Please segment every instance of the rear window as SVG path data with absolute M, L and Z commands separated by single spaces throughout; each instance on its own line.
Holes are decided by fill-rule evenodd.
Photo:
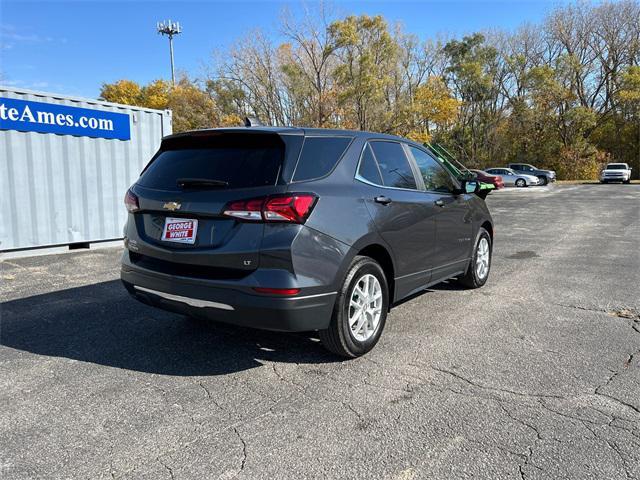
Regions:
M 227 184 L 227 188 L 233 189 L 275 185 L 283 162 L 285 147 L 281 139 L 276 135 L 220 135 L 206 138 L 183 138 L 169 139 L 163 143 L 162 150 L 143 172 L 138 182 L 141 186 L 158 189 L 173 190 L 179 189 L 177 183 L 179 179 L 190 179 L 222 182 Z
M 347 148 L 353 137 L 322 137 L 306 137 L 294 175 L 293 181 L 303 181 L 323 177 L 331 172 Z
M 375 141 L 370 143 L 372 149 L 380 169 L 383 180 L 385 186 L 398 188 L 413 189 L 417 189 L 417 186 L 414 174 L 402 147 L 399 143 L 383 141 Z

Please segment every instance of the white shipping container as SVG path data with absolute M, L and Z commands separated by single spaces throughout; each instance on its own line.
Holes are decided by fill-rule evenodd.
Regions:
M 101 112 L 112 112 L 129 115 L 130 139 L 102 138 L 72 134 L 48 133 L 14 130 L 6 108 L 0 111 L 6 121 L 0 120 L 0 251 L 7 251 L 52 246 L 113 240 L 121 238 L 126 216 L 123 200 L 126 190 L 138 177 L 141 171 L 158 149 L 162 138 L 172 132 L 171 112 L 141 108 L 73 97 L 0 86 L 0 105 L 15 100 L 83 108 Z M 87 127 L 87 135 L 95 134 Z M 27 129 L 34 125 L 27 122 Z

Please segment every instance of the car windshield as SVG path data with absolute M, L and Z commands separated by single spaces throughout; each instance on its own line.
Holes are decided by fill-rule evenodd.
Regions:
M 605 168 L 610 169 L 627 169 L 627 166 L 624 164 L 610 164 Z

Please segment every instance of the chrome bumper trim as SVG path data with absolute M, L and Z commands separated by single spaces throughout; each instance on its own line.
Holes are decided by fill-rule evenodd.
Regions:
M 222 309 L 225 310 L 234 310 L 233 306 L 226 304 L 181 296 L 158 291 L 135 285 L 134 288 L 143 292 L 149 293 L 174 301 L 180 302 L 194 307 L 205 308 L 205 307 Z

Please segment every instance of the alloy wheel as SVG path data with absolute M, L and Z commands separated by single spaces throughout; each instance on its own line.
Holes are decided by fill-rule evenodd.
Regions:
M 348 322 L 351 333 L 356 340 L 363 342 L 371 338 L 375 333 L 380 323 L 383 303 L 382 288 L 377 277 L 371 274 L 365 274 L 357 280 L 352 291 L 349 306 L 349 315 Z
M 479 279 L 482 280 L 487 276 L 489 269 L 490 256 L 489 243 L 487 239 L 483 237 L 479 241 L 476 254 L 476 274 Z

